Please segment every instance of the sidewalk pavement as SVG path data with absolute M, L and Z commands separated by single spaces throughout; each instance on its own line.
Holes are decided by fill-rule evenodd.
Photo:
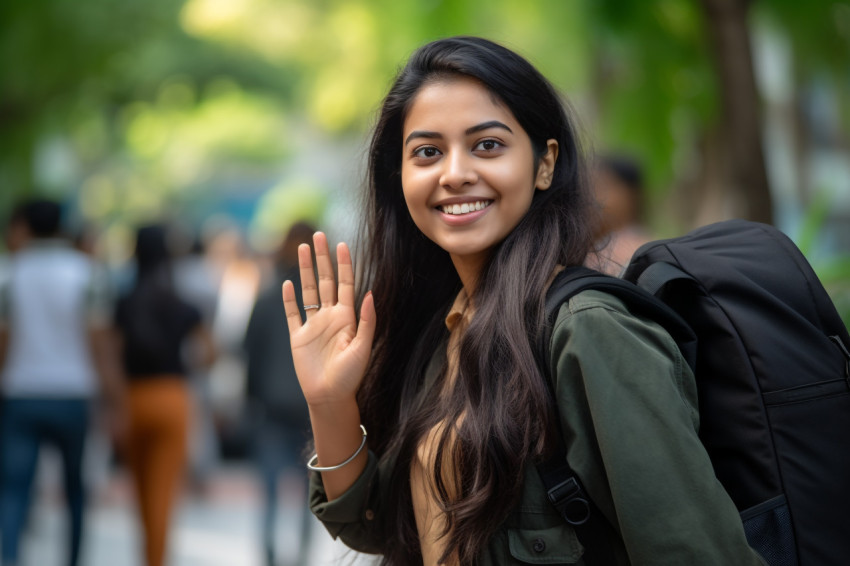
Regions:
M 215 472 L 203 497 L 186 493 L 180 500 L 173 518 L 167 566 L 264 566 L 260 541 L 260 497 L 252 470 L 244 464 L 229 464 Z M 86 521 L 81 566 L 142 566 L 139 525 L 127 476 L 119 471 L 109 475 L 90 499 Z M 22 566 L 64 566 L 65 530 L 66 521 L 63 511 L 58 479 L 58 461 L 50 462 L 43 456 L 41 466 L 54 470 L 41 476 L 27 530 L 22 545 Z M 340 564 L 358 566 L 375 564 L 374 558 L 358 555 L 332 539 L 320 523 L 314 519 L 308 566 L 327 566 Z M 277 534 L 279 559 L 283 565 L 295 557 L 297 539 L 295 529 L 301 516 L 297 508 L 287 507 L 282 503 L 279 509 Z M 303 497 L 294 485 L 283 482 L 281 491 L 282 499 Z

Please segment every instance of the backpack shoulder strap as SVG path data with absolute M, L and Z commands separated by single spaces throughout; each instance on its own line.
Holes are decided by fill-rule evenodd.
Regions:
M 585 549 L 583 559 L 586 564 L 613 564 L 617 562 L 612 549 L 605 541 L 606 536 L 613 528 L 589 496 L 567 460 L 567 448 L 563 438 L 559 433 L 556 448 L 547 460 L 536 465 L 537 471 L 546 489 L 548 498 L 561 517 L 572 526 Z M 596 289 L 613 279 L 600 273 L 584 267 L 570 267 L 559 273 L 549 289 L 545 303 L 546 323 L 542 349 L 544 369 L 551 402 L 555 415 L 559 413 L 554 391 L 554 383 L 549 371 L 549 341 L 553 324 L 561 305 L 573 296 L 586 289 Z
M 660 261 L 651 264 L 641 273 L 636 282 L 636 284 L 654 296 L 670 282 L 680 280 L 689 280 L 697 284 L 696 278 L 686 273 L 676 266 L 666 262 Z
M 694 368 L 696 353 L 696 339 L 693 332 L 677 313 L 645 290 L 632 283 L 583 267 L 570 267 L 559 273 L 550 287 L 545 301 L 546 331 L 543 338 L 542 355 L 547 383 L 554 412 L 558 414 L 554 391 L 554 381 L 549 370 L 551 332 L 560 307 L 572 297 L 585 290 L 597 290 L 609 293 L 623 300 L 631 310 L 658 322 L 672 335 L 689 365 Z M 604 541 L 606 533 L 614 529 L 587 494 L 579 479 L 567 462 L 567 448 L 562 437 L 558 436 L 557 448 L 548 460 L 537 465 L 537 471 L 546 489 L 549 500 L 567 522 L 572 525 L 585 549 L 585 561 L 589 564 L 612 564 L 616 562 L 613 551 Z M 669 271 L 660 276 L 672 275 Z
M 658 262 L 646 269 L 637 284 L 615 277 L 609 276 L 585 267 L 567 268 L 558 275 L 550 287 L 546 300 L 547 328 L 551 331 L 561 305 L 580 292 L 591 289 L 606 292 L 622 300 L 632 312 L 648 318 L 660 324 L 671 336 L 675 341 L 687 363 L 693 370 L 696 362 L 696 335 L 686 322 L 668 305 L 654 296 L 657 291 L 671 281 L 691 277 L 671 264 Z M 548 361 L 548 338 L 547 334 L 545 347 Z

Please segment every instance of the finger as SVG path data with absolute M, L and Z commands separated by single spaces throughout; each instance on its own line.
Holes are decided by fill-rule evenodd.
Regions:
M 339 243 L 337 247 L 337 260 L 339 276 L 339 303 L 353 308 L 355 296 L 353 267 L 349 249 L 345 243 Z
M 291 280 L 286 280 L 282 286 L 282 299 L 286 315 L 287 323 L 290 335 L 302 327 L 301 313 L 298 307 L 294 286 Z
M 318 286 L 320 302 L 323 307 L 332 306 L 336 303 L 336 283 L 326 235 L 321 232 L 316 232 L 313 239 L 318 273 Z
M 299 268 L 302 291 L 302 298 L 308 320 L 318 307 L 319 301 L 318 289 L 315 274 L 313 268 L 313 261 L 309 244 L 301 244 L 298 248 L 298 254 Z
M 364 298 L 361 307 L 361 313 L 356 335 L 352 343 L 357 343 L 357 347 L 363 347 L 367 351 L 371 351 L 376 325 L 376 312 L 372 293 L 369 291 Z

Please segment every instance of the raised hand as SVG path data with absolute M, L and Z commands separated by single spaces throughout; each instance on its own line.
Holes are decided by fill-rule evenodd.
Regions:
M 326 236 L 318 231 L 313 237 L 318 275 L 318 285 L 308 244 L 299 245 L 298 252 L 303 301 L 306 309 L 306 321 L 302 321 L 292 281 L 284 282 L 282 290 L 283 301 L 287 318 L 295 369 L 307 402 L 312 407 L 334 404 L 353 400 L 366 369 L 370 354 L 375 327 L 376 314 L 371 293 L 367 294 L 362 303 L 359 324 L 355 315 L 354 276 L 349 248 L 342 242 L 337 247 L 339 282 L 337 287 Z

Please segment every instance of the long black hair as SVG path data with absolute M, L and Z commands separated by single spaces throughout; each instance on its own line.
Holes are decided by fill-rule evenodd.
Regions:
M 172 270 L 172 257 L 166 228 L 158 223 L 141 227 L 137 230 L 135 252 L 136 277 L 133 285 L 119 301 L 119 320 L 125 343 L 124 353 L 125 361 L 142 358 L 153 367 L 160 367 L 168 362 L 168 353 L 172 350 L 173 332 L 168 331 L 170 325 L 175 325 L 175 318 L 185 307 L 185 303 L 178 295 L 174 285 Z
M 434 494 L 447 517 L 445 559 L 452 553 L 464 564 L 471 563 L 517 503 L 526 466 L 542 453 L 554 423 L 536 345 L 543 333 L 545 287 L 556 265 L 581 265 L 591 247 L 593 210 L 580 143 L 574 126 L 556 90 L 527 60 L 501 45 L 476 37 L 457 37 L 430 42 L 415 52 L 397 77 L 383 103 L 370 145 L 365 220 L 362 230 L 361 291 L 373 290 L 378 322 L 371 360 L 358 396 L 363 421 L 369 432 L 370 447 L 380 456 L 397 458 L 389 483 L 389 501 L 384 502 L 385 564 L 404 565 L 422 561 L 410 494 L 410 465 L 425 434 L 440 423 L 447 423 L 438 444 Z M 530 138 L 538 164 L 552 138 L 560 145 L 549 190 L 535 192 L 529 211 L 510 234 L 494 249 L 471 298 L 476 311 L 462 338 L 451 394 L 438 398 L 421 394 L 426 365 L 444 346 L 448 334 L 443 320 L 462 285 L 448 254 L 423 235 L 413 223 L 403 197 L 401 178 L 403 122 L 419 90 L 432 82 L 454 77 L 474 78 L 511 111 Z M 452 477 L 443 479 L 443 461 L 452 462 Z

